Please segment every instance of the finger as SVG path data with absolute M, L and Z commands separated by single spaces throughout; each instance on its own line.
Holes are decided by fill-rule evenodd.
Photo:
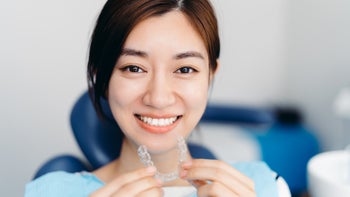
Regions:
M 200 187 L 204 185 L 210 185 L 219 183 L 229 189 L 233 192 L 238 193 L 244 193 L 251 190 L 252 189 L 248 188 L 237 180 L 239 178 L 233 178 L 226 173 L 221 171 L 221 170 L 206 168 L 194 168 L 189 170 L 187 175 L 185 178 L 195 183 L 195 187 L 198 189 Z M 208 182 L 203 182 L 203 180 L 205 180 Z
M 151 194 L 159 194 L 162 185 L 160 181 L 152 177 L 147 177 L 140 179 L 133 182 L 134 183 L 127 184 L 122 187 L 111 196 L 119 196 L 117 197 L 124 196 L 147 196 Z
M 233 177 L 239 177 L 238 181 L 250 188 L 254 189 L 254 182 L 248 177 L 243 174 L 239 171 L 234 168 L 230 165 L 222 161 L 218 160 L 198 159 L 194 159 L 193 161 L 187 162 L 182 165 L 183 169 L 196 168 L 202 168 L 209 169 L 210 167 L 211 174 L 216 174 L 217 172 L 221 172 L 223 171 Z
M 221 161 L 211 160 L 193 160 L 191 164 L 184 164 L 183 168 L 185 169 L 181 174 L 183 179 L 192 180 L 205 180 L 213 182 L 219 182 L 229 188 L 233 191 L 237 193 L 245 193 L 249 192 L 254 191 L 254 182 L 244 175 L 227 164 Z M 203 185 L 203 182 L 200 184 Z
M 91 196 L 109 196 L 120 189 L 122 187 L 126 185 L 134 182 L 139 179 L 141 179 L 147 177 L 152 177 L 155 175 L 156 169 L 155 167 L 148 167 L 146 168 L 138 169 L 138 170 L 128 173 L 122 175 L 118 177 L 98 190 L 94 192 Z
M 163 189 L 159 187 L 160 188 L 152 188 L 142 192 L 135 197 L 161 197 L 165 194 L 164 193 Z
M 240 195 L 232 191 L 221 184 L 214 182 L 212 183 L 203 185 L 198 188 L 197 189 L 197 193 L 198 197 L 219 196 L 225 196 L 236 197 L 240 196 Z M 242 195 L 242 196 L 247 197 L 249 196 L 246 196 Z

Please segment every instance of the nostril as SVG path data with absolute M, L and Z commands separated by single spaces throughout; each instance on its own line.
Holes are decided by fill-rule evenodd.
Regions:
M 153 87 L 148 90 L 145 94 L 143 98 L 143 103 L 148 106 L 151 106 L 158 109 L 164 108 L 170 106 L 174 104 L 176 100 L 176 96 L 171 89 L 163 86 L 158 86 L 160 87 Z

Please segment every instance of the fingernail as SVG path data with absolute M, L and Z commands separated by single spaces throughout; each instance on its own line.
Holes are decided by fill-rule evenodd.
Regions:
M 186 161 L 182 163 L 182 167 L 184 168 L 188 168 L 192 166 L 192 162 L 190 161 Z
M 156 179 L 158 186 L 162 186 L 163 184 L 162 180 L 158 179 Z
M 152 173 L 156 172 L 156 168 L 154 166 L 150 166 L 146 168 L 146 172 L 150 174 L 154 174 Z
M 180 177 L 183 178 L 185 178 L 187 176 L 188 172 L 187 170 L 182 170 L 180 173 Z

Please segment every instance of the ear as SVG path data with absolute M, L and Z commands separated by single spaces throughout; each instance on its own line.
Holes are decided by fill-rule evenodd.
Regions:
M 217 65 L 215 70 L 210 73 L 210 83 L 211 83 L 216 74 L 220 67 L 220 61 L 218 58 L 216 61 Z

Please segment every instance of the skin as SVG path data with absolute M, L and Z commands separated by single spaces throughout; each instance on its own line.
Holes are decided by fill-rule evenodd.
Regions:
M 176 148 L 176 137 L 181 136 L 185 138 L 191 133 L 201 117 L 206 107 L 209 87 L 213 73 L 209 69 L 208 55 L 203 41 L 184 15 L 178 11 L 173 11 L 160 16 L 149 18 L 141 22 L 132 30 L 125 43 L 123 53 L 117 62 L 110 81 L 108 92 L 108 99 L 113 115 L 125 135 L 120 157 L 116 160 L 92 173 L 107 184 L 95 192 L 90 196 L 162 196 L 162 186 L 183 186 L 192 184 L 197 188 L 198 196 L 255 196 L 253 182 L 226 163 L 215 160 L 192 159 L 188 154 L 188 162 L 182 163 L 181 178 L 171 182 L 163 183 L 153 177 L 156 171 L 154 167 L 145 168 L 139 160 L 137 149 L 139 145 L 146 145 L 152 155 L 152 159 L 160 172 L 170 172 L 177 168 L 178 154 Z M 147 117 L 160 120 L 167 119 L 166 125 L 151 125 L 142 121 L 140 117 Z

